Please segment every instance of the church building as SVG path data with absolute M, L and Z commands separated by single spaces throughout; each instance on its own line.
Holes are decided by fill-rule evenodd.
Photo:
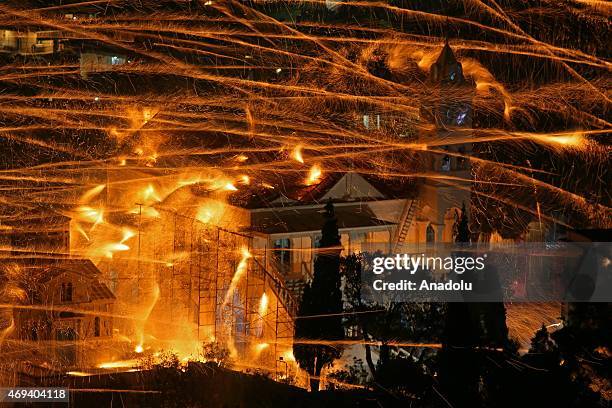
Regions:
M 344 254 L 369 251 L 398 252 L 425 248 L 430 243 L 453 243 L 455 223 L 463 203 L 469 209 L 471 193 L 471 173 L 469 157 L 472 151 L 469 128 L 473 125 L 471 99 L 475 88 L 463 75 L 462 67 L 447 41 L 432 67 L 426 84 L 427 92 L 421 104 L 418 130 L 413 132 L 414 136 L 436 148 L 416 152 L 420 170 L 424 176 L 397 183 L 377 177 L 353 172 L 324 174 L 316 185 L 276 186 L 264 197 L 260 196 L 243 206 L 250 212 L 251 224 L 248 230 L 255 235 L 253 247 L 266 253 L 266 267 L 277 270 L 285 277 L 287 286 L 299 296 L 305 282 L 312 278 L 314 261 L 313 253 L 317 247 L 323 221 L 323 208 L 329 199 L 334 203 Z M 379 114 L 363 114 L 363 125 L 366 130 L 374 128 L 386 119 Z

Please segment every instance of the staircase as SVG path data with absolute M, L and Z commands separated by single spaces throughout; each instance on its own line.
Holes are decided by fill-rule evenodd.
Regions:
M 395 237 L 393 242 L 392 253 L 396 253 L 399 247 L 404 243 L 417 210 L 419 206 L 419 199 L 414 199 L 406 202 L 403 210 L 399 220 L 398 226 Z
M 266 268 L 259 260 L 253 258 L 253 271 L 263 278 L 265 274 L 264 282 L 268 282 L 269 287 L 291 317 L 296 317 L 298 310 L 298 301 L 294 296 L 293 291 L 296 289 L 292 287 L 287 287 L 285 280 L 281 273 L 270 264 L 270 268 Z

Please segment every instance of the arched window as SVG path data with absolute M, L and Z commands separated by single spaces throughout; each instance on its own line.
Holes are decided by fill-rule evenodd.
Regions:
M 427 243 L 431 243 L 435 242 L 435 231 L 431 224 L 429 224 L 426 230 L 426 241 Z
M 66 287 L 67 291 L 66 301 L 72 301 L 73 299 L 73 284 L 70 282 L 68 282 Z
M 460 156 L 457 160 L 457 167 L 459 170 L 463 170 L 466 169 L 466 158 L 464 157 L 465 155 L 465 149 L 462 145 L 460 148 L 459 146 L 458 152 Z
M 441 170 L 444 171 L 450 171 L 451 169 L 451 160 L 450 156 L 447 155 L 443 157 L 442 161 Z
M 67 282 L 69 283 L 62 283 L 61 288 L 61 292 L 60 297 L 62 302 L 71 302 L 73 297 L 73 286 L 71 282 Z

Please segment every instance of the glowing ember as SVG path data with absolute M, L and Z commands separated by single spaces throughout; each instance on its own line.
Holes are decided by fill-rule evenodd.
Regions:
M 258 351 L 260 351 L 260 352 L 269 347 L 269 344 L 267 343 L 260 343 L 255 346 Z
M 115 252 L 127 251 L 131 248 L 130 247 L 120 242 L 121 243 L 115 243 L 107 244 L 107 245 L 103 247 L 102 251 L 105 257 L 112 259 Z
M 311 167 L 308 176 L 306 180 L 306 185 L 311 185 L 319 183 L 322 175 L 322 171 L 320 166 L 316 164 Z
M 226 208 L 225 204 L 219 201 L 214 201 L 210 200 L 212 201 L 208 201 L 198 209 L 196 216 L 197 220 L 205 224 L 219 225 L 221 220 L 224 215 Z
M 92 208 L 88 206 L 82 206 L 77 209 L 80 213 L 83 220 L 94 224 L 94 226 L 104 222 L 104 212 L 102 209 L 98 209 Z
M 297 145 L 294 149 L 292 153 L 292 155 L 293 159 L 301 163 L 304 163 L 304 159 L 302 153 L 302 147 L 301 145 Z
M 131 360 L 123 360 L 107 362 L 102 363 L 97 366 L 99 368 L 106 369 L 129 368 L 133 368 L 138 366 L 139 364 L 138 360 L 134 359 L 129 359 Z
M 289 361 L 293 362 L 295 361 L 295 357 L 292 350 L 286 350 L 282 355 L 282 356 L 285 361 Z
M 151 184 L 150 184 L 143 190 L 142 195 L 142 199 L 146 202 L 154 201 L 161 202 L 162 200 L 157 194 L 155 189 L 153 185 Z
M 266 293 L 263 293 L 260 300 L 258 311 L 260 316 L 264 316 L 266 313 L 269 301 L 268 296 L 267 297 Z
M 124 227 L 123 230 L 123 237 L 121 241 L 122 244 L 127 241 L 131 238 L 135 236 L 136 236 L 137 233 L 131 229 L 126 227 Z
M 254 353 L 255 357 L 257 357 L 265 350 L 269 348 L 269 343 L 261 342 L 263 343 L 259 343 L 254 346 Z
M 226 305 L 229 301 L 231 297 L 234 293 L 240 280 L 246 271 L 247 267 L 248 260 L 252 257 L 248 249 L 243 247 L 241 250 L 241 259 L 239 263 L 233 276 L 228 289 L 224 298 L 223 304 Z
M 576 149 L 585 147 L 588 143 L 588 139 L 585 138 L 583 134 L 577 133 L 576 134 L 562 135 L 549 135 L 533 136 L 534 139 L 543 143 L 561 147 L 562 148 L 572 148 Z
M 224 189 L 228 191 L 237 191 L 238 189 L 231 183 L 227 183 L 226 185 L 225 183 Z
M 85 377 L 90 376 L 93 374 L 79 371 L 68 371 L 66 374 L 73 376 L 80 377 Z
M 87 203 L 97 196 L 104 190 L 106 186 L 103 184 L 99 184 L 101 185 L 96 186 L 85 192 L 81 198 L 81 202 L 86 203 Z

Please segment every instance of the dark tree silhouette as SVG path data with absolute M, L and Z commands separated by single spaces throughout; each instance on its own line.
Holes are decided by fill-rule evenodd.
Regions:
M 497 399 L 501 391 L 504 375 L 497 360 L 504 360 L 503 354 L 496 350 L 502 349 L 510 353 L 512 345 L 508 340 L 505 307 L 502 302 L 470 302 L 467 296 L 463 302 L 447 304 L 446 322 L 443 340 L 443 348 L 440 354 L 440 380 L 452 403 L 457 406 L 479 407 L 492 398 Z M 455 256 L 469 256 L 473 254 L 463 252 L 462 247 L 468 247 L 471 240 L 471 232 L 469 226 L 468 214 L 464 203 L 457 223 L 455 240 L 459 249 Z M 495 268 L 490 267 L 485 270 L 484 279 L 487 283 L 488 290 L 497 290 L 501 295 L 501 289 Z M 476 277 L 466 272 L 462 279 L 470 279 Z
M 461 244 L 469 244 L 471 240 L 470 237 L 469 221 L 468 219 L 466 207 L 464 202 L 462 206 L 460 217 L 458 221 L 457 228 L 457 234 L 455 238 L 456 243 Z
M 329 201 L 325 207 L 324 222 L 317 256 L 314 266 L 314 275 L 312 281 L 305 287 L 299 310 L 299 317 L 316 316 L 318 317 L 297 319 L 295 326 L 295 339 L 303 339 L 327 341 L 341 340 L 344 336 L 341 313 L 343 308 L 342 302 L 340 271 L 340 259 L 341 243 L 333 204 Z M 330 364 L 341 355 L 341 350 L 338 346 L 322 344 L 302 344 L 295 342 L 293 348 L 295 357 L 300 366 L 311 375 L 311 391 L 318 391 L 320 374 L 323 367 Z
M 445 324 L 442 340 L 443 347 L 439 357 L 440 382 L 450 401 L 454 406 L 465 407 L 476 407 L 480 405 L 480 398 L 478 386 L 480 379 L 480 358 L 473 350 L 478 343 L 480 332 L 477 310 L 470 304 L 465 302 L 454 302 L 447 304 Z M 455 241 L 458 246 L 467 246 L 471 242 L 468 218 L 465 203 L 463 203 L 459 220 L 457 221 Z M 456 256 L 463 256 L 459 252 Z
M 511 383 L 523 391 L 520 395 L 515 395 L 511 392 L 502 392 L 498 400 L 505 402 L 505 406 L 527 406 L 584 407 L 597 407 L 606 406 L 604 395 L 609 386 L 609 367 L 602 355 L 593 352 L 591 347 L 585 347 L 585 343 L 580 339 L 581 334 L 565 327 L 550 334 L 543 324 L 531 340 L 531 346 L 528 353 L 521 357 L 519 361 L 525 369 L 519 373 L 514 372 L 506 378 L 506 383 Z
M 549 335 L 548 331 L 544 323 L 541 328 L 537 331 L 531 341 L 530 353 L 539 354 L 545 353 L 551 351 L 554 347 L 554 343 L 551 339 Z
M 351 254 L 341 260 L 341 270 L 344 281 L 343 289 L 346 317 L 345 323 L 355 331 L 364 341 L 365 359 L 374 387 L 397 398 L 407 395 L 419 398 L 426 398 L 431 389 L 431 378 L 428 374 L 434 371 L 428 364 L 433 360 L 434 352 L 427 348 L 403 348 L 392 345 L 393 341 L 403 341 L 417 343 L 425 343 L 438 341 L 442 330 L 442 305 L 434 303 L 403 302 L 401 298 L 390 296 L 386 301 L 370 300 L 362 295 L 362 271 L 371 269 L 372 259 L 383 255 L 380 251 L 371 254 L 367 253 Z M 378 360 L 374 361 L 374 353 L 378 348 Z M 372 341 L 378 342 L 380 346 L 371 346 Z

